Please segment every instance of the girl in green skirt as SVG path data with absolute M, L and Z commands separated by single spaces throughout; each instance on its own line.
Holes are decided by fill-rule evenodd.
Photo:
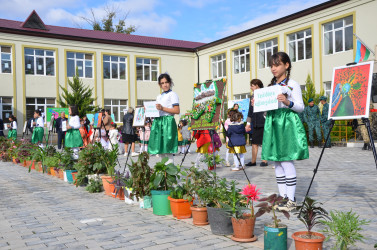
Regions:
M 268 111 L 265 121 L 262 148 L 262 154 L 261 158 L 265 160 L 274 161 L 276 178 L 280 195 L 288 198 L 286 203 L 279 205 L 277 209 L 284 211 L 290 211 L 294 209 L 296 205 L 295 193 L 296 185 L 296 172 L 293 160 L 301 160 L 309 158 L 308 148 L 305 130 L 298 114 L 304 110 L 304 105 L 302 97 L 300 85 L 296 82 L 290 79 L 291 67 L 291 62 L 289 56 L 283 52 L 279 52 L 271 56 L 269 63 L 271 71 L 274 76 L 269 86 L 278 84 L 281 88 L 281 93 L 277 97 L 279 104 L 279 109 Z
M 164 73 L 159 76 L 158 81 L 159 85 L 163 92 L 157 97 L 156 102 L 157 102 L 156 107 L 159 112 L 160 117 L 155 118 L 152 125 L 148 148 L 148 152 L 151 154 L 161 154 L 162 157 L 168 157 L 171 159 L 166 163 L 174 163 L 173 154 L 177 153 L 178 147 L 177 125 L 173 116 L 180 113 L 179 100 L 178 95 L 170 89 L 173 85 L 172 80 L 168 74 Z
M 33 144 L 37 144 L 40 146 L 38 147 L 43 147 L 43 143 L 44 127 L 44 123 L 43 118 L 41 115 L 41 111 L 39 110 L 35 110 L 34 113 L 34 122 L 32 123 L 34 128 L 32 136 L 31 141 Z
M 70 148 L 72 148 L 73 152 L 73 157 L 74 159 L 78 159 L 79 148 L 83 146 L 83 142 L 79 129 L 81 127 L 79 115 L 77 106 L 70 106 L 69 109 L 70 119 L 67 125 L 67 131 L 65 137 L 65 147 Z
M 8 138 L 10 138 L 16 140 L 17 138 L 17 121 L 16 117 L 15 117 L 12 115 L 10 115 L 9 120 L 11 122 L 8 126 L 9 130 L 8 134 Z

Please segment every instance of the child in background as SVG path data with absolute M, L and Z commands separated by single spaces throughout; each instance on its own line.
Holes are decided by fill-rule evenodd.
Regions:
M 209 153 L 213 153 L 213 151 L 215 150 L 215 156 L 217 153 L 217 151 L 219 151 L 222 144 L 221 143 L 220 137 L 218 135 L 214 130 L 213 133 L 213 138 L 214 142 L 212 143 L 211 140 L 211 136 L 209 131 L 207 130 L 198 130 L 195 135 L 194 138 L 196 138 L 197 150 L 196 152 L 198 153 L 195 164 L 195 168 L 199 168 L 199 164 L 204 154 Z M 213 145 L 214 143 L 215 149 L 214 148 L 213 150 Z
M 67 130 L 65 138 L 65 147 L 70 148 L 72 148 L 73 152 L 73 159 L 78 159 L 79 155 L 78 156 L 79 148 L 83 146 L 83 141 L 79 130 L 81 126 L 80 121 L 79 114 L 77 106 L 70 106 L 69 109 L 69 113 L 71 117 L 67 125 Z
M 188 124 L 186 120 L 181 120 L 182 125 L 181 132 L 183 140 L 182 144 L 182 153 L 186 153 L 187 150 L 189 150 L 189 145 L 191 137 L 190 132 L 188 129 Z
M 79 148 L 83 148 L 86 147 L 88 144 L 88 134 L 85 127 L 86 127 L 85 124 L 85 120 L 83 119 L 80 120 L 80 125 L 81 125 L 79 129 L 81 136 L 81 137 L 83 141 L 83 146 Z
M 40 146 L 38 147 L 43 147 L 42 140 L 43 142 L 44 128 L 44 123 L 43 118 L 41 115 L 41 111 L 39 110 L 35 110 L 34 112 L 34 116 L 35 122 L 33 122 L 33 127 L 34 127 L 31 141 L 33 144 L 37 144 Z
M 244 123 L 242 121 L 243 117 L 242 113 L 238 112 L 237 112 L 232 115 L 231 119 L 230 119 L 232 123 L 230 124 L 229 125 L 227 132 L 229 137 L 229 141 L 228 143 L 230 147 L 229 149 L 229 153 L 233 153 L 234 155 L 234 161 L 235 167 L 231 168 L 232 171 L 238 171 L 245 166 L 244 161 L 244 153 L 246 153 L 246 149 L 245 147 L 246 143 L 245 134 L 246 132 Z M 240 160 L 238 160 L 236 153 L 237 153 Z
M 103 128 L 97 128 L 94 136 L 96 142 L 100 142 L 102 146 L 104 149 L 108 149 L 108 140 L 105 129 Z
M 17 121 L 16 117 L 15 117 L 12 115 L 10 115 L 9 120 L 11 122 L 8 126 L 9 130 L 8 134 L 8 138 L 11 138 L 15 140 L 17 139 Z M 1 126 L 0 130 L 4 129 Z
M 231 125 L 231 118 L 233 114 L 237 112 L 233 109 L 228 109 L 227 115 L 227 119 L 224 123 L 224 128 L 227 132 L 229 125 L 230 123 Z M 227 148 L 225 160 L 226 163 L 225 164 L 226 167 L 230 167 L 231 165 L 229 161 L 229 148 L 230 148 L 228 144 L 229 140 L 227 136 L 226 139 L 226 148 Z
M 118 145 L 118 139 L 119 133 L 117 129 L 117 124 L 113 122 L 112 122 L 110 126 L 109 135 L 109 142 L 108 148 L 109 150 L 113 150 L 116 145 Z
M 179 154 L 183 154 L 182 149 L 183 143 L 183 139 L 181 131 L 182 127 L 182 123 L 180 120 L 178 126 L 178 132 L 177 130 L 178 136 L 178 152 Z
M 94 132 L 94 128 L 92 124 L 89 125 L 88 140 L 88 144 L 91 144 L 93 142 Z
M 145 123 L 144 130 L 144 132 L 141 128 L 140 133 L 140 140 L 141 142 L 140 153 L 149 151 L 148 150 L 148 146 L 150 135 L 151 128 L 150 121 L 148 118 Z

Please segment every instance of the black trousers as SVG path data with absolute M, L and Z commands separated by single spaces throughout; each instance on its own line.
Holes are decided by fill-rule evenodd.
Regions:
M 61 148 L 63 144 L 63 149 L 64 147 L 65 133 L 67 132 L 59 131 L 58 132 L 58 149 L 62 149 Z

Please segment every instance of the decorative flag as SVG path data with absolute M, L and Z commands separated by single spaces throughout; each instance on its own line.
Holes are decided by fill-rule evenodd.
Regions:
M 357 45 L 355 61 L 357 63 L 364 61 L 365 61 L 369 58 L 370 52 L 370 51 L 358 38 L 357 40 Z

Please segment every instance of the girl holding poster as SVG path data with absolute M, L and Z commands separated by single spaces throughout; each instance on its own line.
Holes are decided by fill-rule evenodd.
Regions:
M 269 86 L 276 85 L 281 85 L 281 93 L 277 97 L 279 104 L 279 108 L 275 110 L 271 110 L 267 112 L 264 128 L 262 155 L 262 159 L 275 162 L 275 172 L 280 196 L 288 198 L 286 203 L 280 204 L 277 209 L 281 211 L 290 211 L 294 209 L 296 205 L 295 193 L 296 185 L 296 172 L 293 160 L 301 160 L 309 157 L 306 135 L 304 127 L 300 120 L 298 113 L 304 111 L 304 105 L 302 97 L 300 85 L 290 78 L 291 69 L 292 65 L 289 56 L 283 52 L 279 52 L 271 56 L 269 63 L 273 77 Z
M 177 127 L 174 117 L 174 115 L 180 113 L 179 98 L 177 94 L 171 90 L 173 83 L 171 77 L 166 73 L 162 73 L 158 78 L 158 83 L 163 92 L 157 97 L 156 102 L 157 102 L 156 107 L 159 112 L 160 116 L 155 118 L 152 125 L 149 142 L 148 149 L 149 154 L 162 154 L 162 158 L 166 156 L 170 158 L 167 163 L 174 163 L 173 154 L 177 152 L 178 148 Z

